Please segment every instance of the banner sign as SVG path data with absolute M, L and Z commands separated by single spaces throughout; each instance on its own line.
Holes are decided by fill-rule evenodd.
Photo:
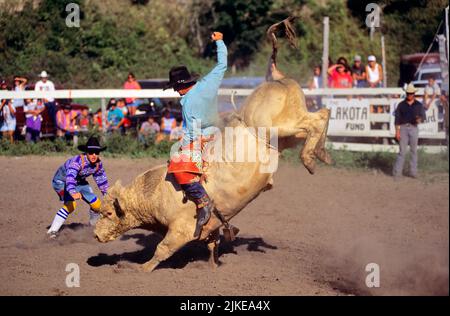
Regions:
M 368 100 L 350 99 L 352 100 L 344 99 L 324 99 L 323 101 L 327 108 L 331 110 L 331 114 L 328 129 L 330 134 L 342 136 L 370 136 L 370 109 Z

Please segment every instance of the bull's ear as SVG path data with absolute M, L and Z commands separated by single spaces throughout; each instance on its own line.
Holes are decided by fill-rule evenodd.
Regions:
M 113 204 L 117 217 L 121 218 L 124 217 L 125 214 L 123 210 L 120 205 L 119 201 L 116 197 L 113 203 Z

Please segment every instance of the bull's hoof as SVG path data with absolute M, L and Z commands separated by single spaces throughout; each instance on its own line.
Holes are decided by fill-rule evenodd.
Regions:
M 152 260 L 148 262 L 143 264 L 139 267 L 139 270 L 143 272 L 152 272 L 158 266 L 159 262 L 159 261 Z
M 217 261 L 213 259 L 210 259 L 209 262 L 209 264 L 212 270 L 216 270 L 219 266 L 219 262 L 217 259 Z
M 330 165 L 333 164 L 333 161 L 330 155 L 326 150 L 322 148 L 322 149 L 315 151 L 315 154 L 318 159 L 326 164 Z
M 309 172 L 310 174 L 314 174 L 315 170 L 316 163 L 315 163 L 314 159 L 308 159 L 302 158 L 303 163 L 306 168 Z

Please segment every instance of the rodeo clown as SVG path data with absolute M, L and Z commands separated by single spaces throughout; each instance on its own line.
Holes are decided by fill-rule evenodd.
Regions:
M 101 151 L 105 150 L 107 147 L 101 147 L 96 137 L 90 137 L 85 145 L 77 146 L 82 153 L 69 159 L 61 166 L 57 170 L 52 181 L 52 185 L 59 197 L 64 203 L 63 207 L 57 212 L 50 228 L 47 233 L 51 239 L 56 238 L 59 230 L 67 218 L 76 208 L 76 200 L 82 199 L 90 205 L 90 225 L 95 225 L 98 218 L 101 202 L 93 192 L 86 178 L 92 175 L 102 195 L 106 194 L 109 186 L 106 174 L 99 156 Z
M 208 222 L 213 208 L 213 203 L 199 180 L 203 172 L 202 149 L 204 142 L 215 130 L 214 126 L 217 122 L 218 116 L 217 98 L 218 90 L 227 67 L 227 49 L 223 41 L 223 34 L 215 31 L 211 36 L 217 47 L 217 65 L 204 77 L 197 82 L 198 76 L 190 73 L 185 66 L 173 67 L 169 73 L 169 81 L 164 89 L 172 88 L 182 96 L 180 102 L 182 106 L 183 130 L 183 137 L 181 141 L 181 150 L 171 156 L 168 168 L 168 173 L 173 173 L 176 180 L 180 185 L 187 198 L 193 201 L 197 207 L 197 223 L 194 235 L 195 239 L 199 236 L 202 226 Z

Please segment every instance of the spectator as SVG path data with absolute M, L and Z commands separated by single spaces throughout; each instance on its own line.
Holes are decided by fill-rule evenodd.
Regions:
M 423 99 L 425 110 L 428 110 L 431 105 L 436 99 L 436 97 L 441 95 L 441 90 L 437 82 L 436 82 L 434 77 L 430 77 L 428 80 L 428 84 L 426 86 L 424 90 L 424 97 Z
M 117 100 L 115 98 L 111 98 L 108 103 L 107 108 L 107 110 L 109 110 L 112 104 L 117 104 Z
M 146 145 L 148 145 L 148 139 L 154 139 L 155 135 L 160 132 L 160 128 L 159 124 L 155 121 L 154 117 L 150 116 L 147 121 L 143 122 L 140 129 L 139 130 L 138 137 L 139 141 L 140 141 Z
M 46 71 L 42 71 L 40 75 L 41 80 L 36 83 L 35 87 L 35 91 L 54 91 L 55 87 L 52 81 L 48 80 L 48 75 Z M 44 103 L 49 115 L 55 126 L 57 126 L 56 117 L 56 106 L 55 101 L 53 97 L 49 97 L 45 99 L 44 98 Z
M 322 84 L 321 67 L 319 66 L 315 66 L 313 72 L 313 77 L 310 81 L 309 85 L 309 89 L 318 89 L 323 87 Z
M 14 79 L 14 91 L 18 92 L 23 90 L 24 92 L 27 81 L 27 79 L 22 77 L 16 76 Z M 22 106 L 24 106 L 24 100 L 22 99 L 14 99 L 14 105 L 16 108 Z
M 313 77 L 310 81 L 309 85 L 309 89 L 316 89 L 323 88 L 323 84 L 321 72 L 321 67 L 319 66 L 315 66 L 313 72 Z M 317 111 L 318 110 L 322 107 L 322 100 L 321 96 L 318 96 L 311 98 L 308 100 L 307 98 L 307 103 L 308 111 L 313 112 Z
M 417 179 L 417 159 L 418 131 L 417 125 L 423 122 L 426 118 L 424 107 L 420 102 L 416 100 L 415 95 L 417 91 L 413 84 L 409 84 L 406 89 L 406 99 L 399 103 L 395 111 L 395 118 L 396 138 L 399 142 L 400 148 L 393 170 L 393 175 L 396 179 L 402 175 L 404 162 L 408 144 L 410 145 L 411 156 L 410 165 L 410 176 Z
M 354 58 L 354 62 L 351 68 L 352 75 L 353 79 L 353 85 L 358 88 L 362 88 L 366 87 L 366 74 L 365 67 L 361 62 L 361 56 L 357 55 Z
M 24 111 L 26 120 L 26 133 L 25 140 L 28 142 L 38 142 L 40 139 L 41 125 L 43 119 L 41 113 L 46 109 L 41 99 L 34 100 L 30 99 L 25 99 Z
M 172 131 L 177 125 L 176 119 L 172 117 L 170 111 L 166 109 L 163 113 L 163 117 L 161 119 L 161 131 L 158 135 L 156 139 L 156 143 L 158 143 L 165 139 L 169 138 Z
M 120 99 L 118 99 L 116 103 L 117 103 L 117 108 L 121 110 L 124 116 L 127 116 L 129 112 L 128 108 L 127 107 L 124 99 L 122 98 Z
M 124 116 L 122 110 L 119 109 L 115 103 L 112 103 L 107 115 L 107 129 L 109 132 L 118 130 L 120 129 L 124 122 Z
M 78 115 L 77 120 L 77 125 L 79 128 L 79 132 L 85 134 L 88 132 L 91 125 L 91 119 L 89 115 L 89 111 L 87 108 L 83 108 L 85 109 L 82 109 L 80 114 Z
M 14 105 L 11 99 L 0 100 L 0 130 L 2 133 L 4 138 L 8 138 L 11 143 L 14 143 L 14 134 L 16 127 L 16 115 L 15 117 L 16 110 Z
M 383 76 L 382 66 L 377 63 L 376 62 L 376 57 L 372 55 L 371 54 L 368 58 L 368 64 L 366 67 L 366 73 L 367 83 L 368 87 L 374 88 L 378 88 L 382 86 L 381 85 Z
M 117 102 L 117 108 L 121 110 L 124 116 L 124 121 L 122 125 L 121 126 L 121 133 L 124 134 L 125 134 L 127 128 L 131 127 L 131 121 L 129 118 L 129 113 L 128 109 L 125 104 L 125 100 L 123 99 L 118 99 Z
M 67 140 L 73 139 L 73 146 L 76 147 L 78 143 L 78 132 L 76 122 L 79 113 L 77 111 L 73 110 L 70 104 L 66 103 L 62 105 L 62 109 L 58 111 L 56 115 L 57 127 L 57 137 L 63 137 Z
M 328 73 L 331 77 L 331 88 L 352 88 L 352 85 L 353 79 L 348 69 L 346 69 L 345 65 L 341 64 L 337 63 L 339 64 L 334 65 L 328 69 Z
M 346 58 L 344 57 L 339 57 L 336 63 L 337 64 L 345 65 L 344 66 L 346 70 L 349 70 L 350 68 L 349 64 Z
M 0 83 L 0 90 L 8 90 L 8 85 L 6 81 L 5 80 L 1 80 Z
M 136 90 L 140 90 L 141 88 L 140 84 L 137 81 L 133 73 L 131 71 L 128 75 L 127 79 L 124 84 L 124 89 Z M 139 99 L 133 98 L 126 98 L 126 103 L 129 110 L 129 112 L 130 116 L 134 116 L 136 112 L 137 107 L 142 103 Z
M 177 124 L 175 128 L 173 128 L 170 134 L 169 139 L 171 141 L 177 141 L 181 140 L 183 136 L 182 123 L 182 119 L 178 119 L 180 120 L 176 120 L 176 124 Z
M 99 131 L 102 131 L 103 129 L 103 123 L 102 110 L 100 109 L 99 108 L 93 116 L 93 123 L 94 127 L 98 128 Z

